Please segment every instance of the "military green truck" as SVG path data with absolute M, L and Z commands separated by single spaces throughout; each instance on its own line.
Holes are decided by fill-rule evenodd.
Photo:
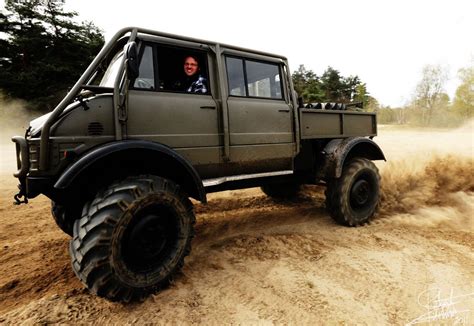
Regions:
M 19 205 L 41 194 L 51 199 L 53 216 L 58 226 L 72 237 L 69 248 L 74 272 L 91 292 L 114 301 L 128 301 L 140 299 L 166 285 L 183 265 L 185 256 L 190 253 L 195 217 L 189 197 L 206 204 L 206 193 L 259 186 L 269 196 L 278 199 L 294 197 L 304 184 L 326 184 L 326 205 L 329 213 L 338 223 L 349 226 L 363 225 L 374 216 L 378 207 L 380 176 L 372 160 L 385 160 L 382 150 L 371 140 L 377 133 L 376 114 L 347 109 L 344 105 L 303 105 L 294 90 L 287 59 L 283 56 L 197 39 L 133 27 L 120 30 L 103 48 L 74 86 L 52 112 L 32 121 L 24 137 L 15 136 L 18 170 L 14 175 L 20 180 L 19 192 L 14 198 Z M 199 71 L 207 83 L 206 92 L 194 93 L 175 89 L 176 77 L 183 73 L 183 59 L 190 55 L 199 63 Z

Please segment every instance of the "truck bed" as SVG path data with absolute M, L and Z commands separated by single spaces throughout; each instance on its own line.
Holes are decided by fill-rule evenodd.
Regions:
M 377 132 L 376 113 L 351 111 L 333 110 L 300 109 L 300 117 L 301 139 L 336 138 L 342 138 L 354 136 L 376 136 Z

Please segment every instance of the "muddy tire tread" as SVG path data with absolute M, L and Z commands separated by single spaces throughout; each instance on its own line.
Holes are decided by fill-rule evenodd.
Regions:
M 340 179 L 335 179 L 327 180 L 327 185 L 325 193 L 326 197 L 326 207 L 329 214 L 336 222 L 342 225 L 353 227 L 363 225 L 369 222 L 374 216 L 377 211 L 380 200 L 380 195 L 375 203 L 374 208 L 366 218 L 359 220 L 353 217 L 350 212 L 347 195 L 347 188 L 350 187 L 351 180 L 351 176 L 363 169 L 367 169 L 373 172 L 377 180 L 377 186 L 380 187 L 380 175 L 376 166 L 370 160 L 363 158 L 355 158 L 346 164 Z
M 81 219 L 77 220 L 74 225 L 74 235 L 70 243 L 69 251 L 71 256 L 73 269 L 78 278 L 93 292 L 112 301 L 128 301 L 140 299 L 164 286 L 168 285 L 172 277 L 184 264 L 184 257 L 191 252 L 191 241 L 194 235 L 192 226 L 195 221 L 192 205 L 188 198 L 177 185 L 170 181 L 159 177 L 147 175 L 147 176 L 132 177 L 115 183 L 100 192 L 95 199 L 85 205 Z M 172 194 L 184 205 L 191 224 L 191 230 L 185 246 L 184 252 L 177 265 L 172 268 L 168 277 L 151 287 L 135 288 L 128 286 L 119 280 L 113 272 L 113 267 L 109 261 L 109 246 L 112 240 L 113 230 L 121 215 L 132 203 L 149 193 L 159 193 L 165 196 Z

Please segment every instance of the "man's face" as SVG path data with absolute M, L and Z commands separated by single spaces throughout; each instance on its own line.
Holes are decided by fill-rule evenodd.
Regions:
M 194 75 L 198 70 L 198 63 L 195 59 L 191 57 L 187 57 L 185 60 L 184 67 L 185 74 L 190 77 Z

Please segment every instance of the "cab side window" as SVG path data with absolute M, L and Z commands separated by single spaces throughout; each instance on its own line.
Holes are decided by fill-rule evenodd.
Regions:
M 282 99 L 282 93 L 280 79 L 280 70 L 277 64 L 247 59 L 230 57 L 226 57 L 226 65 L 229 90 L 229 95 L 233 96 L 250 97 L 277 99 Z
M 207 53 L 202 51 L 178 47 L 159 45 L 156 47 L 157 53 L 158 72 L 159 82 L 159 86 L 158 90 L 168 92 L 173 92 L 191 94 L 210 95 L 211 91 L 209 83 L 209 77 L 207 59 Z
M 208 77 L 208 73 L 207 54 L 203 51 L 159 44 L 145 43 L 140 56 L 139 75 L 135 80 L 133 84 L 133 89 L 193 94 L 200 94 L 211 95 Z

